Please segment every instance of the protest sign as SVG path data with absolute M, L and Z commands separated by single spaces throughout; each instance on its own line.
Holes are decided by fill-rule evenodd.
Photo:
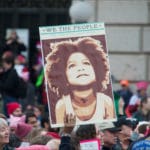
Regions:
M 86 23 L 84 24 L 77 24 L 57 26 L 41 27 L 39 28 L 40 34 L 40 38 L 42 46 L 42 51 L 45 74 L 46 87 L 48 100 L 51 123 L 51 127 L 60 127 L 64 125 L 63 121 L 64 115 L 70 113 L 76 116 L 76 124 L 80 125 L 83 124 L 99 123 L 103 121 L 113 121 L 116 117 L 115 113 L 111 82 L 110 75 L 109 65 L 108 54 L 106 46 L 105 31 L 104 23 Z
M 101 148 L 100 143 L 100 139 L 93 139 L 89 140 L 86 140 L 80 141 L 80 149 L 83 150 L 100 150 L 100 146 Z

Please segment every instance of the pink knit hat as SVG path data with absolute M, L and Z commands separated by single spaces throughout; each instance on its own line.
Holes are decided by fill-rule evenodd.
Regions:
M 137 90 L 141 90 L 142 89 L 147 90 L 147 89 L 149 85 L 149 83 L 145 81 L 141 81 L 137 83 L 136 84 Z
M 16 136 L 20 138 L 21 139 L 27 136 L 28 133 L 32 130 L 32 126 L 28 124 L 20 122 L 20 123 L 17 124 L 17 127 L 15 132 Z
M 28 147 L 24 147 L 16 148 L 16 150 L 50 150 L 47 146 L 43 145 L 32 145 Z

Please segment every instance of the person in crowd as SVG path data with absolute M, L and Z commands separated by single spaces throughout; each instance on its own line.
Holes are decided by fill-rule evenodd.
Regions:
M 44 71 L 42 61 L 42 54 L 41 45 L 40 41 L 37 41 L 35 45 L 36 50 L 35 55 L 33 55 L 32 71 L 31 77 L 36 88 L 36 90 L 37 100 L 38 104 L 47 104 L 47 100 L 45 95 L 46 95 L 45 89 L 44 78 Z
M 21 104 L 20 104 L 17 102 L 11 102 L 7 104 L 7 112 L 9 116 L 20 117 L 23 115 L 22 108 Z
M 133 94 L 133 93 L 130 88 L 129 81 L 124 79 L 120 81 L 120 83 L 121 89 L 116 92 L 123 98 L 124 104 L 124 110 L 125 110 L 129 103 L 129 101 L 131 97 Z
M 7 103 L 12 102 L 16 102 L 18 99 L 18 94 L 16 88 L 19 83 L 19 78 L 15 69 L 14 68 L 14 56 L 12 52 L 8 51 L 6 52 L 2 55 L 2 64 L 3 70 L 1 70 L 0 75 L 0 92 L 2 93 L 2 97 L 4 102 L 4 112 L 7 117 L 8 117 L 7 111 L 6 108 Z
M 16 56 L 14 62 L 14 67 L 16 70 L 19 76 L 21 77 L 23 68 L 26 66 L 27 62 L 26 63 L 26 59 L 23 55 L 19 54 L 21 55 Z
M 136 131 L 139 135 L 139 139 L 141 137 L 144 137 L 146 135 L 147 129 L 147 128 L 150 124 L 150 122 L 146 121 L 140 121 L 137 125 L 136 130 L 135 128 L 135 133 Z
M 37 118 L 41 125 L 42 115 L 43 113 L 44 115 L 44 106 L 40 105 L 34 105 L 33 110 L 33 111 Z
M 118 135 L 118 137 L 120 141 L 122 148 L 122 149 L 126 150 L 132 142 L 138 139 L 137 133 L 134 132 L 135 129 L 137 125 L 138 121 L 135 119 L 130 118 L 126 118 L 124 115 L 123 117 L 119 118 L 116 123 L 116 127 L 117 126 L 121 128 L 121 130 Z
M 52 138 L 52 137 L 46 134 L 42 135 L 38 135 L 36 136 L 30 141 L 30 145 L 46 145 Z
M 11 50 L 12 53 L 16 56 L 20 54 L 24 51 L 26 51 L 26 47 L 22 41 L 21 43 L 19 36 L 18 36 L 16 31 L 14 30 L 13 29 L 10 33 L 10 34 L 7 39 L 6 42 L 4 49 L 4 51 L 7 50 Z
M 22 111 L 22 107 L 19 103 L 15 102 L 10 102 L 12 103 L 8 103 L 7 106 L 7 112 L 9 116 L 8 120 L 10 128 L 11 133 L 13 134 L 14 133 L 18 123 L 21 122 L 25 122 L 25 116 Z
M 139 108 L 135 113 L 133 113 L 132 117 L 137 119 L 139 121 L 150 121 L 150 97 L 144 96 L 146 97 L 141 98 L 141 100 Z
M 28 134 L 27 139 L 30 144 L 32 140 L 33 139 L 37 136 L 41 135 L 45 135 L 48 133 L 42 128 L 32 128 L 31 132 Z
M 0 118 L 2 118 L 6 120 L 7 120 L 7 117 L 2 113 L 0 113 Z
M 32 112 L 28 112 L 30 113 L 26 113 L 26 116 L 25 123 L 32 125 L 33 128 L 40 128 L 40 123 L 39 123 L 37 118 L 35 114 Z
M 22 79 L 26 90 L 26 95 L 24 97 L 20 98 L 20 103 L 22 104 L 24 112 L 25 110 L 28 106 L 34 106 L 36 102 L 36 98 L 35 100 L 36 95 L 36 91 L 35 87 L 31 81 L 30 80 L 30 73 L 28 68 L 26 67 L 24 67 L 21 72 L 20 78 Z
M 99 126 L 101 137 L 101 146 L 102 144 L 101 149 L 104 150 L 111 150 L 109 149 L 115 150 L 117 147 L 117 150 L 122 150 L 122 145 L 121 147 L 120 141 L 118 137 L 118 132 L 120 132 L 120 128 L 114 125 L 116 124 L 113 122 L 103 122 L 105 123 L 100 123 Z
M 20 123 L 22 122 L 18 123 L 16 129 L 15 130 L 15 134 L 21 141 L 20 147 L 23 147 L 31 145 L 30 144 L 28 140 L 28 135 L 32 130 L 33 127 L 31 125 L 24 123 Z
M 9 142 L 9 134 L 10 136 L 9 132 L 9 128 L 8 124 L 6 120 L 2 118 L 0 118 L 0 149 L 3 150 L 14 150 L 14 148 L 12 148 L 7 145 Z
M 134 112 L 137 111 L 138 108 L 140 104 L 141 100 L 141 98 L 147 96 L 147 89 L 149 85 L 149 83 L 145 81 L 139 81 L 141 82 L 137 82 L 136 85 L 137 89 L 137 93 L 133 95 L 130 99 L 128 106 L 127 106 L 125 111 L 127 116 L 127 117 L 131 117 Z
M 47 115 L 43 115 L 45 116 L 42 116 L 41 121 L 41 128 L 42 126 L 43 130 L 44 128 L 47 133 L 47 135 L 49 135 L 53 137 L 53 138 L 60 139 L 59 133 L 60 129 L 61 128 L 53 128 L 51 127 L 49 119 Z
M 138 150 L 142 149 L 147 150 L 150 148 L 150 122 L 148 125 L 147 123 L 146 131 L 144 135 L 145 136 L 136 141 L 131 144 L 128 150 Z
M 106 95 L 103 91 L 107 89 L 108 84 L 110 84 L 109 67 L 106 54 L 99 41 L 93 38 L 89 37 L 84 37 L 73 40 L 69 40 L 53 43 L 51 44 L 51 48 L 52 52 L 47 55 L 46 60 L 45 72 L 49 87 L 51 91 L 55 93 L 58 98 L 55 108 L 56 119 L 56 123 L 63 124 L 64 113 L 70 114 L 74 114 L 76 117 L 76 123 L 82 124 L 86 122 L 95 122 L 99 120 L 107 119 L 111 119 L 115 118 L 113 104 L 112 95 Z
M 124 110 L 124 101 L 122 97 L 115 91 L 113 92 L 114 98 L 114 100 L 115 110 L 117 118 L 121 116 L 124 116 L 125 115 Z
M 10 131 L 10 134 L 8 146 L 11 147 L 17 148 L 18 147 L 21 145 L 21 140 L 14 134 L 16 133 L 11 133 Z

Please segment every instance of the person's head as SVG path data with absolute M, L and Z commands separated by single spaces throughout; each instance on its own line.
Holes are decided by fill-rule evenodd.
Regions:
M 75 40 L 68 40 L 50 44 L 52 52 L 49 53 L 46 58 L 46 74 L 47 80 L 49 84 L 50 89 L 58 95 L 60 96 L 69 94 L 70 93 L 69 89 L 76 86 L 81 87 L 91 85 L 96 85 L 95 91 L 100 91 L 106 89 L 109 82 L 109 68 L 107 60 L 107 57 L 101 44 L 100 41 L 90 37 L 82 37 L 84 38 L 79 38 Z
M 41 106 L 34 106 L 33 108 L 34 114 L 35 114 L 37 118 L 41 117 L 41 115 L 43 111 L 43 107 Z
M 2 58 L 2 65 L 5 70 L 7 70 L 13 67 L 14 65 L 14 55 L 11 51 L 7 51 L 3 53 Z
M 140 81 L 136 83 L 137 91 L 140 97 L 142 97 L 146 96 L 147 89 L 149 85 L 149 83 L 145 81 Z
M 138 122 L 136 119 L 132 118 L 121 117 L 123 118 L 119 118 L 117 122 L 117 125 L 121 127 L 121 129 L 120 133 L 125 136 L 129 138 L 130 138 L 130 137 L 132 133 L 136 127 Z
M 14 30 L 13 29 L 10 33 L 9 37 L 7 38 L 14 40 L 14 41 L 18 39 L 18 36 L 16 31 Z
M 45 135 L 39 135 L 35 137 L 30 141 L 30 145 L 45 145 L 53 138 L 51 136 Z
M 21 140 L 14 134 L 10 134 L 9 142 L 8 146 L 17 148 L 18 147 L 21 145 Z
M 6 144 L 9 143 L 9 128 L 8 124 L 6 120 L 2 118 L 0 118 L 0 147 L 1 147 Z
M 7 111 L 9 116 L 12 115 L 16 117 L 18 117 L 22 116 L 22 108 L 20 104 L 16 102 L 11 102 L 7 104 Z
M 144 96 L 146 97 L 144 97 L 141 99 L 140 108 L 147 111 L 150 111 L 150 97 Z
M 36 115 L 34 113 L 30 112 L 31 113 L 27 113 L 26 116 L 25 122 L 28 124 L 32 125 L 34 128 L 39 127 L 38 121 Z
M 104 123 L 100 123 L 99 126 L 101 137 L 102 144 L 108 147 L 111 147 L 116 144 L 117 134 L 119 131 L 120 133 L 120 128 L 116 126 L 114 122 L 102 122 Z
M 121 84 L 122 89 L 128 89 L 129 87 L 129 81 L 124 79 L 125 80 L 121 80 L 120 82 L 120 86 Z
M 31 125 L 24 123 L 20 123 L 22 122 L 18 123 L 15 131 L 15 135 L 21 140 L 26 140 L 26 138 L 30 132 L 31 132 L 33 127 Z
M 34 139 L 36 136 L 41 135 L 45 135 L 48 133 L 42 128 L 32 128 L 31 132 L 26 136 L 27 141 L 30 143 L 31 143 L 32 139 Z
M 138 123 L 140 124 L 137 125 L 136 131 L 140 134 L 141 134 L 145 135 L 146 132 L 148 127 L 150 126 L 150 122 L 146 121 L 142 121 Z
M 96 135 L 96 129 L 95 125 L 91 124 L 92 125 L 82 125 L 78 128 L 76 132 L 76 136 L 79 141 L 84 140 L 92 139 L 96 138 L 97 133 Z
M 117 138 L 114 132 L 112 132 L 109 130 L 105 129 L 103 132 L 104 136 L 103 134 L 103 144 L 108 147 L 111 147 L 116 144 L 116 140 Z
M 0 113 L 0 118 L 2 118 L 6 120 L 7 118 L 4 114 Z

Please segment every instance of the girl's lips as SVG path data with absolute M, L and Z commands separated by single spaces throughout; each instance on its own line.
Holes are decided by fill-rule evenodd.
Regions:
M 88 74 L 81 74 L 76 77 L 78 78 L 82 76 L 88 76 Z

